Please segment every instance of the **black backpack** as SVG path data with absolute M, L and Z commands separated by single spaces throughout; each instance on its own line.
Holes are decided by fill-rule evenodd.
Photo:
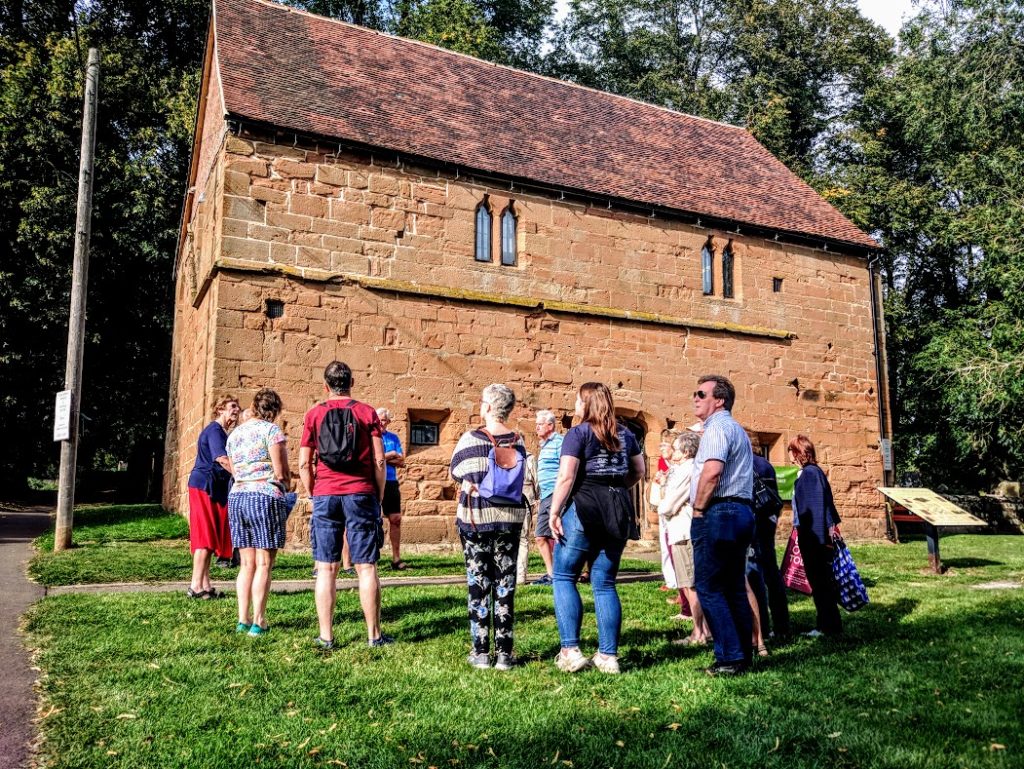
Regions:
M 358 430 L 356 417 L 351 407 L 356 402 L 350 399 L 347 404 L 338 407 L 328 408 L 321 422 L 317 438 L 317 450 L 319 461 L 334 471 L 342 471 L 352 462 L 356 455 Z
M 759 516 L 768 517 L 779 515 L 783 507 L 783 502 L 780 496 L 775 489 L 761 478 L 755 474 L 753 480 L 753 486 L 754 496 L 753 505 L 755 513 Z

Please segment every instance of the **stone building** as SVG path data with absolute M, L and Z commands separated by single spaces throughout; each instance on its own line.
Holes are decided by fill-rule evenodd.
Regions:
M 258 0 L 215 0 L 209 33 L 195 143 L 176 264 L 176 307 L 164 487 L 165 505 L 183 511 L 195 443 L 216 395 L 232 391 L 246 400 L 257 387 L 272 386 L 282 394 L 290 457 L 295 464 L 303 412 L 323 396 L 322 369 L 335 357 L 354 367 L 356 397 L 392 410 L 409 459 L 401 478 L 408 541 L 439 542 L 454 539 L 454 488 L 446 469 L 457 436 L 475 422 L 481 388 L 494 380 L 509 383 L 522 401 L 513 417 L 531 440 L 534 410 L 552 407 L 569 426 L 577 386 L 595 379 L 611 385 L 618 408 L 653 459 L 663 430 L 693 423 L 691 397 L 697 375 L 714 371 L 730 376 L 739 388 L 735 414 L 774 463 L 786 464 L 785 445 L 799 431 L 816 440 L 850 536 L 882 536 L 885 512 L 874 487 L 884 481 L 880 439 L 888 430 L 871 256 L 879 246 L 789 171 L 745 130 L 519 71 Z M 290 525 L 293 545 L 305 541 L 307 520 L 301 506 Z

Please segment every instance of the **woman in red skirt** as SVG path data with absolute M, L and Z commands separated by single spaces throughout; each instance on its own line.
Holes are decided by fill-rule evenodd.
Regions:
M 206 599 L 224 597 L 212 587 L 209 574 L 211 559 L 214 553 L 220 558 L 231 558 L 232 545 L 227 515 L 227 500 L 231 479 L 230 467 L 226 447 L 227 431 L 237 423 L 240 409 L 237 399 L 230 394 L 217 399 L 212 410 L 214 419 L 201 433 L 198 440 L 196 460 L 188 481 L 190 520 L 190 545 L 193 558 L 193 572 L 187 596 L 194 599 Z

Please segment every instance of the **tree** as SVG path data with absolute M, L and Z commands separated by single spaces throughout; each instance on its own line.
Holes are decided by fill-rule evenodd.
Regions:
M 897 455 L 903 469 L 920 471 L 926 483 L 976 490 L 1002 478 L 1020 478 L 1024 465 L 1024 320 L 1024 251 L 1020 237 L 1024 219 L 1024 10 L 1013 0 L 969 0 L 927 7 L 901 30 L 899 56 L 877 85 L 869 89 L 849 128 L 832 147 L 837 175 L 833 198 L 860 223 L 876 231 L 888 249 L 884 259 L 891 358 L 895 369 Z
M 823 138 L 855 103 L 887 59 L 891 43 L 881 30 L 861 16 L 851 0 L 573 0 L 568 17 L 557 32 L 549 70 L 593 87 L 656 103 L 676 110 L 746 126 L 770 150 L 805 178 L 813 182 L 817 147 Z
M 551 20 L 555 0 L 394 0 L 283 0 L 289 4 L 316 13 L 363 25 L 382 31 L 419 40 L 492 61 L 535 70 L 542 66 L 541 48 L 545 31 Z
M 88 46 L 100 47 L 102 59 L 83 398 L 83 432 L 79 459 L 86 467 L 128 457 L 134 448 L 161 440 L 166 416 L 173 255 L 191 143 L 198 80 L 208 9 L 201 0 L 174 0 L 157 5 L 127 0 L 100 2 L 30 2 L 8 5 L 0 38 L 0 196 L 13 204 L 0 207 L 0 228 L 6 253 L 0 276 L 0 428 L 11 449 L 0 459 L 0 475 L 6 483 L 24 484 L 26 475 L 51 473 L 58 453 L 49 439 L 54 392 L 62 388 L 77 187 L 84 64 Z

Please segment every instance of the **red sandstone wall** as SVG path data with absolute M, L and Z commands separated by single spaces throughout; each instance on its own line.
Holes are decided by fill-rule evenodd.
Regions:
M 881 502 L 873 487 L 881 479 L 867 267 L 859 259 L 532 195 L 512 194 L 519 217 L 519 263 L 513 268 L 498 265 L 497 225 L 509 191 L 407 168 L 377 165 L 362 159 L 227 137 L 221 240 L 216 256 L 233 269 L 218 272 L 215 354 L 209 389 L 253 390 L 267 384 L 281 391 L 293 463 L 304 410 L 322 396 L 322 366 L 337 356 L 356 370 L 356 397 L 393 409 L 396 430 L 408 445 L 407 409 L 450 410 L 439 446 L 414 451 L 402 476 L 410 541 L 453 539 L 454 491 L 445 469 L 455 439 L 475 418 L 480 388 L 493 381 L 509 382 L 526 404 L 517 414 L 522 429 L 532 436 L 532 410 L 547 407 L 568 413 L 580 383 L 596 378 L 612 385 L 620 410 L 648 428 L 647 454 L 655 456 L 660 429 L 693 422 L 689 395 L 700 372 L 729 374 L 739 389 L 736 417 L 772 445 L 771 460 L 784 463 L 784 444 L 799 431 L 815 439 L 851 536 L 880 536 L 884 529 Z M 556 300 L 747 327 L 748 334 L 532 310 L 473 301 L 474 294 Z M 736 298 L 704 297 L 701 292 L 699 250 L 711 234 L 719 251 L 730 238 L 736 255 Z M 466 290 L 467 301 L 414 296 L 405 292 L 323 282 L 349 274 Z M 474 210 L 486 192 L 495 220 L 494 264 L 473 261 Z M 266 298 L 285 301 L 285 317 L 270 321 L 263 313 Z M 786 330 L 794 337 L 781 340 L 753 332 L 750 326 Z M 305 539 L 302 514 L 293 521 L 292 541 Z M 772 293 L 772 277 L 784 278 L 782 293 Z M 182 349 L 182 359 L 204 353 Z
M 165 440 L 163 503 L 167 508 L 187 512 L 187 479 L 195 458 L 195 446 L 199 433 L 209 421 L 211 405 L 221 392 L 213 391 L 213 347 L 217 324 L 216 284 L 210 280 L 213 262 L 219 253 L 223 206 L 223 144 L 225 125 L 214 56 L 214 75 L 204 106 L 202 138 L 197 163 L 196 188 L 177 263 L 168 424 Z M 236 382 L 229 390 L 238 388 Z

